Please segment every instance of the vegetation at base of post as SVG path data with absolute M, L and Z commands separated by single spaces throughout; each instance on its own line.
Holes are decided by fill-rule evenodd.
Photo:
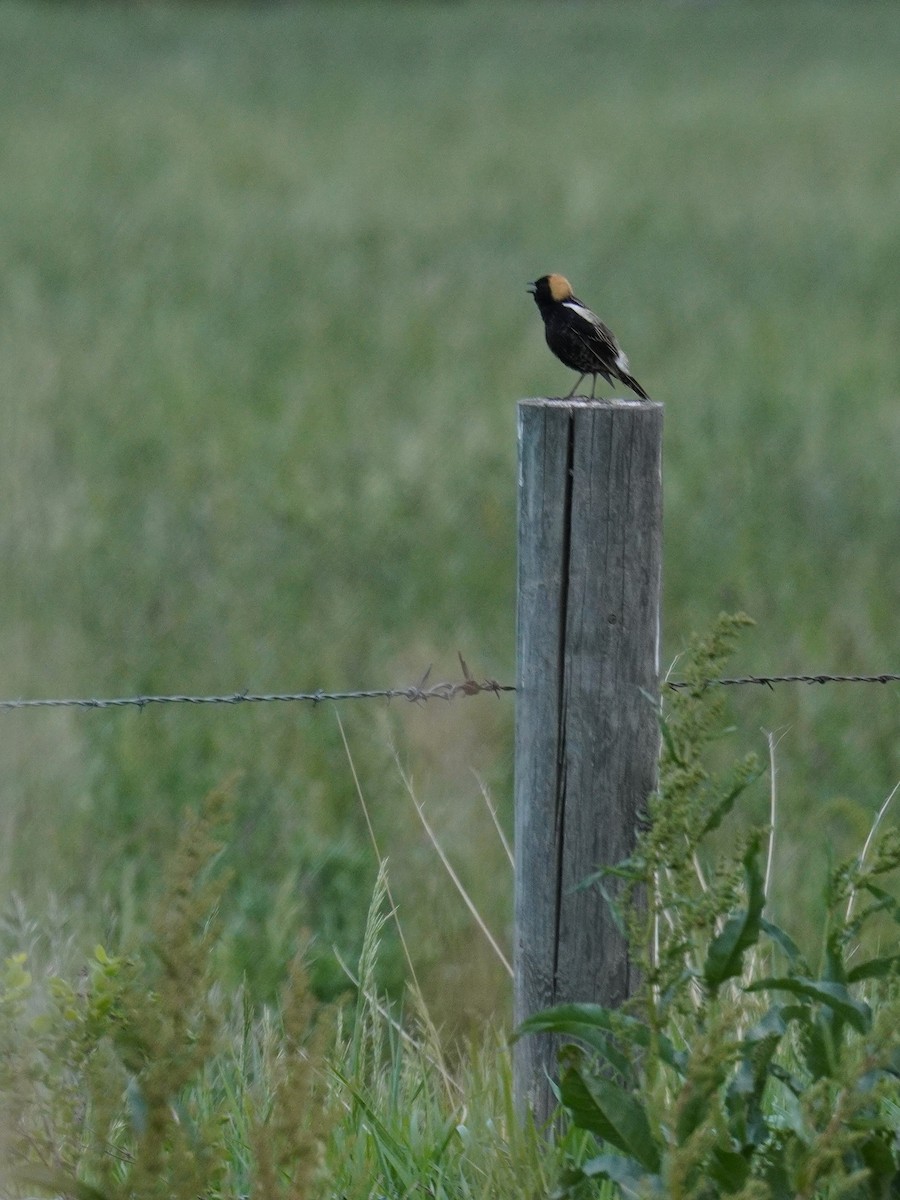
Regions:
M 711 850 L 710 842 L 760 768 L 748 758 L 720 776 L 705 765 L 711 743 L 721 736 L 724 697 L 701 682 L 719 673 L 747 617 L 722 617 L 708 639 L 696 639 L 679 670 L 696 685 L 664 701 L 661 783 L 631 858 L 590 881 L 603 888 L 625 926 L 642 981 L 636 995 L 620 1012 L 589 1004 L 560 1005 L 525 1022 L 518 1035 L 550 1031 L 575 1039 L 560 1051 L 559 1099 L 573 1126 L 596 1136 L 596 1154 L 569 1167 L 558 1195 L 573 1198 L 593 1194 L 599 1180 L 613 1185 L 624 1196 L 704 1199 L 725 1196 L 754 1200 L 823 1197 L 885 1198 L 898 1195 L 900 1182 L 900 957 L 897 951 L 900 904 L 889 886 L 900 867 L 900 836 L 895 828 L 828 874 L 825 927 L 819 945 L 802 950 L 766 913 L 765 841 L 777 831 L 759 829 Z
M 72 962 L 71 946 L 54 942 L 54 930 L 32 930 L 44 953 L 10 955 L 0 967 L 0 1198 L 43 1196 L 93 1200 L 296 1200 L 319 1197 L 365 1200 L 377 1196 L 540 1198 L 554 1188 L 567 1158 L 578 1157 L 585 1136 L 575 1129 L 554 1148 L 515 1116 L 509 1048 L 504 1034 L 492 1026 L 450 1060 L 417 991 L 411 991 L 405 1015 L 394 1016 L 377 986 L 378 960 L 390 911 L 384 862 L 378 874 L 352 993 L 342 1004 L 320 1004 L 313 995 L 301 952 L 275 1005 L 255 1007 L 246 989 L 231 990 L 222 982 L 219 910 L 228 905 L 222 846 L 235 835 L 229 790 L 209 794 L 198 814 L 187 813 L 154 909 L 151 931 L 128 950 L 114 956 L 100 945 L 79 970 L 42 972 L 41 960 Z
M 221 929 L 228 917 L 228 866 L 222 849 L 235 833 L 229 787 L 211 792 L 198 813 L 185 816 L 146 932 L 113 954 L 101 945 L 78 970 L 66 930 L 32 930 L 31 947 L 8 957 L 0 974 L 0 1197 L 66 1196 L 81 1200 L 347 1197 L 428 1195 L 443 1200 L 602 1196 L 887 1198 L 896 1195 L 900 1112 L 900 993 L 895 933 L 900 914 L 888 881 L 900 864 L 900 841 L 890 834 L 830 874 L 827 922 L 818 951 L 805 953 L 765 913 L 762 831 L 713 856 L 706 845 L 727 831 L 728 811 L 759 770 L 749 761 L 721 773 L 707 766 L 707 754 L 721 736 L 722 694 L 699 683 L 724 660 L 743 619 L 724 619 L 709 638 L 695 642 L 688 665 L 698 685 L 666 702 L 662 783 L 631 859 L 600 880 L 627 926 L 642 973 L 641 989 L 621 1012 L 577 1004 L 535 1017 L 524 1031 L 553 1030 L 575 1040 L 563 1051 L 560 1096 L 571 1121 L 549 1138 L 516 1116 L 508 1044 L 494 1026 L 449 1054 L 417 990 L 411 987 L 405 1018 L 395 1017 L 377 988 L 377 966 L 391 909 L 384 862 L 380 867 L 350 1002 L 326 1006 L 314 1001 L 301 952 L 276 1003 L 263 1009 L 223 981 Z

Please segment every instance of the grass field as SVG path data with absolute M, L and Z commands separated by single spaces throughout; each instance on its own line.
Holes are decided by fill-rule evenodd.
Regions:
M 620 334 L 638 379 L 666 406 L 664 657 L 669 660 L 724 607 L 756 618 L 735 665 L 738 671 L 896 671 L 900 564 L 897 469 L 900 440 L 900 130 L 894 100 L 900 37 L 896 3 L 798 3 L 192 7 L 2 4 L 0 49 L 0 540 L 0 660 L 6 697 L 388 686 L 455 674 L 458 649 L 478 674 L 514 676 L 515 400 L 567 391 L 574 380 L 548 353 L 525 282 L 559 269 Z M 140 931 L 143 899 L 184 805 L 234 775 L 239 813 L 225 970 L 270 997 L 303 930 L 316 934 L 314 983 L 326 995 L 344 984 L 329 947 L 355 955 L 376 870 L 335 713 L 301 706 L 1 714 L 0 880 L 35 918 L 50 912 L 80 946 Z M 340 715 L 435 1019 L 456 1026 L 506 1008 L 508 984 L 434 859 L 402 780 L 398 759 L 483 912 L 508 941 L 511 880 L 475 775 L 510 822 L 512 700 L 481 697 L 447 706 L 343 705 Z M 733 754 L 766 747 L 761 728 L 779 731 L 778 903 L 801 924 L 813 920 L 828 846 L 855 849 L 899 773 L 900 690 L 851 686 L 735 694 Z M 13 947 L 26 915 L 10 902 L 4 940 Z M 389 946 L 381 959 L 387 983 L 399 979 L 399 954 Z M 761 785 L 747 819 L 768 812 Z

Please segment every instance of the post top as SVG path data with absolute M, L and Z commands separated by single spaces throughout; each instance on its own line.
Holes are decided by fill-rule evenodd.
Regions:
M 632 409 L 649 411 L 662 409 L 663 405 L 658 401 L 624 398 L 608 398 L 592 399 L 588 397 L 575 396 L 566 398 L 550 397 L 539 397 L 521 398 L 518 405 L 538 408 L 571 409 L 579 410 L 586 409 L 615 410 Z

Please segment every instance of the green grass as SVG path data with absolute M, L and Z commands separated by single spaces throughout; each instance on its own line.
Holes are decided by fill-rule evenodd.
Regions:
M 59 969 L 71 950 L 54 939 L 55 969 L 49 977 L 32 977 L 33 945 L 0 966 L 0 1196 L 52 1194 L 108 1200 L 139 1195 L 143 1200 L 191 1200 L 196 1196 L 297 1200 L 317 1196 L 413 1195 L 422 1189 L 436 1197 L 546 1196 L 568 1153 L 579 1153 L 588 1140 L 575 1130 L 552 1148 L 515 1114 L 509 1046 L 495 1028 L 486 1028 L 451 1067 L 423 1004 L 413 997 L 403 1031 L 378 994 L 375 974 L 386 917 L 386 875 L 378 873 L 358 967 L 361 985 L 355 1005 L 322 1008 L 311 998 L 307 973 L 296 957 L 275 1004 L 260 1010 L 242 988 L 228 992 L 217 986 L 216 946 L 221 927 L 211 909 L 222 896 L 222 873 L 213 866 L 227 822 L 228 795 L 213 792 L 185 825 L 168 865 L 166 888 L 153 902 L 149 934 L 125 956 L 111 956 L 100 946 L 78 968 Z
M 896 609 L 900 586 L 896 501 L 900 374 L 897 276 L 900 132 L 893 105 L 900 36 L 894 0 L 861 4 L 814 3 L 228 7 L 2 5 L 0 55 L 0 404 L 0 659 L 5 696 L 377 686 L 454 673 L 459 648 L 477 673 L 513 676 L 515 399 L 569 390 L 570 375 L 548 355 L 526 281 L 559 269 L 619 333 L 641 382 L 666 405 L 664 658 L 669 659 L 723 607 L 755 616 L 737 671 L 896 671 Z M 40 913 L 49 893 L 82 944 L 141 928 L 143 898 L 184 804 L 238 771 L 236 876 L 228 902 L 228 973 L 273 996 L 303 926 L 318 934 L 315 985 L 326 994 L 343 985 L 329 946 L 356 953 L 376 869 L 333 712 L 269 706 L 264 709 L 5 713 L 0 737 L 0 879 Z M 513 701 L 485 697 L 422 709 L 346 704 L 341 714 L 435 1020 L 458 1026 L 506 1008 L 507 983 L 425 844 L 393 755 L 398 754 L 483 912 L 508 940 L 510 879 L 471 770 L 482 775 L 509 821 Z M 734 695 L 737 749 L 766 747 L 759 727 L 781 731 L 777 904 L 813 921 L 823 873 L 807 866 L 811 845 L 857 846 L 897 775 L 898 689 L 850 687 Z M 389 944 L 381 961 L 386 982 L 399 979 L 399 952 Z

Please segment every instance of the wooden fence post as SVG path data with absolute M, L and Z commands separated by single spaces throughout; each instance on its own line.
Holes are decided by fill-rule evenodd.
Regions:
M 647 696 L 658 688 L 658 664 L 662 494 L 661 477 L 662 406 L 652 402 L 554 401 L 539 399 L 519 402 L 517 682 L 515 772 L 515 1022 L 559 1002 L 590 1001 L 616 1006 L 630 994 L 630 975 L 626 947 L 597 888 L 574 890 L 597 866 L 617 863 L 632 850 L 637 814 L 656 784 L 659 743 L 657 716 Z M 554 1039 L 531 1035 L 515 1043 L 514 1073 L 518 1107 L 544 1122 L 555 1105 L 547 1080 L 556 1071 Z

